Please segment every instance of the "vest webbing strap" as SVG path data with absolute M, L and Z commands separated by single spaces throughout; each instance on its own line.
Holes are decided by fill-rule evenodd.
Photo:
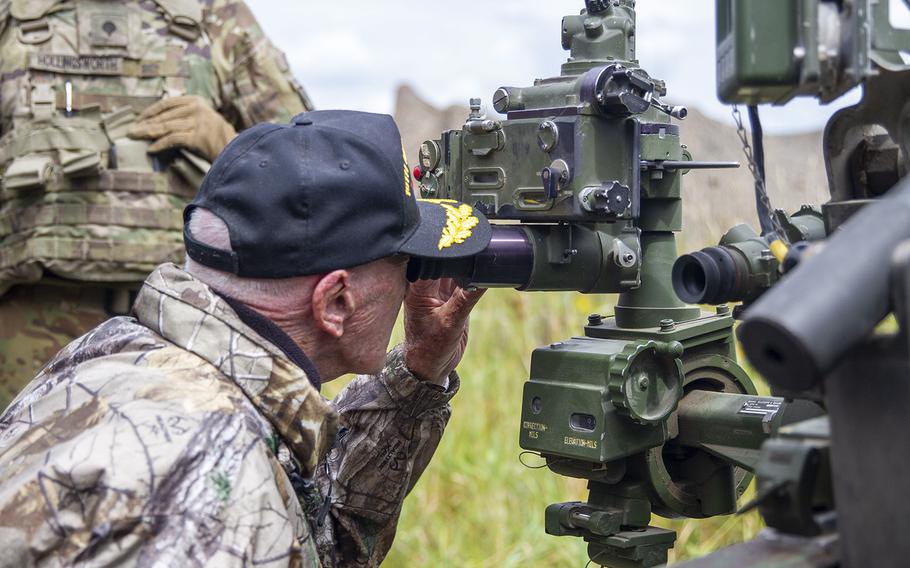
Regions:
M 118 192 L 164 194 L 190 199 L 197 193 L 194 188 L 174 175 L 170 176 L 163 172 L 144 172 L 105 170 L 96 176 L 74 177 L 56 177 L 40 190 L 45 193 L 81 192 L 96 194 L 100 192 Z M 0 202 L 7 200 L 12 200 L 22 195 L 18 190 L 5 190 L 0 193 Z
M 203 17 L 202 3 L 197 0 L 155 0 L 155 2 L 164 13 L 166 18 L 170 24 L 170 31 L 175 34 L 189 41 L 195 40 L 201 32 L 201 24 Z
M 104 113 L 108 113 L 125 106 L 129 106 L 137 113 L 159 101 L 161 97 L 149 96 L 113 95 L 76 92 L 72 94 L 71 105 L 72 110 L 80 110 L 96 106 Z M 65 91 L 57 90 L 55 94 L 57 110 L 65 110 L 67 105 Z
M 10 0 L 10 14 L 14 17 L 20 20 L 32 20 L 40 18 L 47 14 L 56 5 L 62 3 L 60 0 Z
M 40 227 L 67 225 L 82 225 L 91 224 L 161 230 L 180 230 L 183 224 L 180 210 L 113 206 L 90 204 L 48 204 L 9 213 L 0 217 L 0 238 Z
M 179 259 L 182 255 L 182 243 L 161 244 L 124 243 L 97 239 L 66 239 L 55 237 L 39 237 L 0 248 L 0 269 L 9 268 L 28 261 L 61 260 L 78 260 L 136 264 L 146 264 L 152 267 L 166 260 Z
M 9 159 L 37 152 L 60 150 L 72 150 L 106 152 L 110 150 L 110 141 L 98 122 L 75 118 L 71 118 L 69 124 L 55 124 L 39 127 L 15 128 L 3 137 L 3 148 L 5 156 Z
M 170 194 L 190 198 L 197 192 L 187 184 L 175 183 L 170 182 L 176 177 L 162 172 L 145 172 L 110 170 L 105 170 L 97 176 L 75 177 L 64 177 L 48 185 L 45 191 L 49 193 L 71 191 L 97 192 L 102 191 L 142 193 Z

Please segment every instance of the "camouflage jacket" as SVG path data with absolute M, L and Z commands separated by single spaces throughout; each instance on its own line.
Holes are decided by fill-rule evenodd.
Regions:
M 294 358 L 248 326 L 226 300 L 174 265 L 164 264 L 151 274 L 141 289 L 132 316 L 110 319 L 59 352 L 0 419 L 0 566 L 117 565 L 158 566 L 377 566 L 390 548 L 403 500 L 427 465 L 441 437 L 459 381 L 454 372 L 445 391 L 420 382 L 407 371 L 398 350 L 391 350 L 385 369 L 377 376 L 358 376 L 333 402 L 326 401 Z

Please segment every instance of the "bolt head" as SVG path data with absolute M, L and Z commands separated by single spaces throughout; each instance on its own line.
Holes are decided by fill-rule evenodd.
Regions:
M 493 94 L 493 106 L 496 111 L 501 113 L 505 112 L 508 108 L 510 101 L 509 93 L 505 88 L 500 88 Z

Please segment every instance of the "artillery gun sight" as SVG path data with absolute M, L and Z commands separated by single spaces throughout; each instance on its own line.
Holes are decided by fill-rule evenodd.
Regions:
M 635 58 L 635 12 L 632 0 L 588 1 L 584 12 L 562 19 L 562 46 L 571 53 L 559 76 L 538 80 L 530 87 L 502 87 L 493 94 L 493 108 L 506 118 L 492 118 L 484 114 L 477 98 L 463 127 L 422 143 L 417 176 L 424 198 L 459 200 L 474 205 L 493 222 L 493 238 L 486 251 L 471 258 L 434 262 L 412 259 L 408 269 L 410 279 L 456 277 L 464 286 L 509 287 L 527 291 L 571 290 L 588 293 L 620 293 L 613 317 L 590 316 L 582 334 L 535 350 L 522 395 L 520 447 L 541 455 L 554 473 L 588 480 L 589 500 L 550 505 L 543 524 L 550 535 L 584 537 L 591 561 L 616 568 L 653 566 L 665 562 L 676 533 L 650 525 L 652 512 L 667 517 L 705 517 L 732 513 L 757 464 L 761 442 L 786 423 L 817 412 L 817 407 L 790 406 L 780 398 L 758 396 L 746 372 L 736 363 L 731 312 L 722 308 L 706 312 L 685 304 L 671 291 L 671 269 L 677 256 L 675 234 L 682 226 L 681 178 L 691 168 L 736 167 L 737 163 L 697 162 L 681 142 L 679 125 L 687 110 L 664 103 L 666 85 L 643 70 Z M 721 441 L 711 424 L 724 424 L 739 435 Z

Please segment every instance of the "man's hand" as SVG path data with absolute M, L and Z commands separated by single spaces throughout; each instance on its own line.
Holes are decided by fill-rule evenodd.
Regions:
M 187 95 L 163 99 L 148 107 L 140 114 L 136 123 L 129 128 L 128 136 L 132 138 L 156 140 L 148 148 L 149 153 L 159 152 L 170 148 L 183 146 L 197 151 L 212 161 L 236 134 L 234 128 L 201 97 L 193 95 Z
M 405 364 L 417 378 L 442 385 L 464 355 L 468 339 L 468 327 L 469 313 L 486 290 L 467 291 L 457 286 L 452 279 L 422 280 L 411 284 L 404 301 L 405 311 L 404 323 L 405 331 L 404 352 Z

